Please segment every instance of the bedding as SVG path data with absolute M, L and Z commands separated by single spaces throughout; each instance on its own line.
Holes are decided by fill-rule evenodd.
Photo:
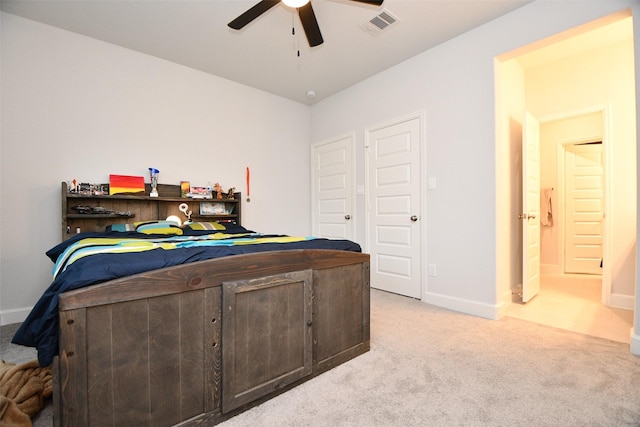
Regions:
M 162 225 L 135 231 L 127 230 L 119 231 L 109 228 L 104 232 L 82 233 L 50 249 L 46 254 L 55 264 L 53 270 L 53 281 L 41 297 L 14 336 L 12 343 L 37 348 L 40 366 L 50 366 L 58 350 L 59 339 L 58 308 L 58 298 L 61 293 L 119 278 L 153 270 L 210 259 L 257 252 L 305 249 L 332 249 L 361 252 L 360 246 L 351 241 L 257 233 L 235 224 L 224 224 L 222 231 L 219 224 L 214 232 L 213 226 L 190 226 L 181 228 L 182 234 L 176 234 L 174 227 Z

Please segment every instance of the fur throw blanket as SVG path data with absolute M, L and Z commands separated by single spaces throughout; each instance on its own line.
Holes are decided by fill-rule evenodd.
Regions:
M 43 409 L 46 399 L 52 395 L 52 372 L 50 367 L 41 368 L 36 360 L 18 365 L 0 360 L 0 427 L 19 426 L 31 426 L 31 417 Z

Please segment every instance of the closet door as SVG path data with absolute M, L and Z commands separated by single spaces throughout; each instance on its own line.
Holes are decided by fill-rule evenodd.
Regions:
M 354 153 L 353 134 L 345 137 L 312 145 L 312 217 L 313 235 L 319 237 L 354 240 L 355 217 L 354 200 Z

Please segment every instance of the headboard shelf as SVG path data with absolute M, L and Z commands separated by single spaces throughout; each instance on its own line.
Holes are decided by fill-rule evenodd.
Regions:
M 67 183 L 62 181 L 61 194 L 61 202 L 62 212 L 61 231 L 62 241 L 79 232 L 94 231 L 104 231 L 106 226 L 116 223 L 130 223 L 142 221 L 163 220 L 172 215 L 179 217 L 183 222 L 187 219 L 186 215 L 178 209 L 183 202 L 187 204 L 193 221 L 222 221 L 240 224 L 241 216 L 241 192 L 234 193 L 233 198 L 213 199 L 197 199 L 180 197 L 180 185 L 158 184 L 159 197 L 149 197 L 149 183 L 144 194 L 129 194 L 101 195 L 72 193 L 68 191 Z M 211 213 L 201 214 L 200 203 L 224 204 L 225 213 Z M 103 213 L 96 207 L 109 211 Z M 89 212 L 78 212 L 78 210 L 89 210 Z

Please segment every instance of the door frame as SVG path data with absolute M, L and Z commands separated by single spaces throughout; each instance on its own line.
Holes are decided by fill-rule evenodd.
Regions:
M 612 241 L 610 221 L 610 215 L 612 203 L 611 198 L 611 180 L 610 176 L 611 166 L 611 139 L 610 135 L 611 123 L 611 108 L 609 104 L 588 107 L 583 109 L 568 111 L 540 118 L 541 125 L 547 122 L 569 119 L 574 117 L 597 113 L 601 113 L 602 125 L 603 178 L 604 197 L 603 240 L 603 256 L 604 260 L 611 259 L 611 249 Z M 565 258 L 564 260 L 565 243 L 564 236 L 566 215 L 563 201 L 565 197 L 565 184 L 564 180 L 565 166 L 565 146 L 588 142 L 593 142 L 593 138 L 577 138 L 573 139 L 558 141 L 556 146 L 557 154 L 557 167 L 558 187 L 557 191 L 558 199 L 557 207 L 558 219 L 558 253 L 562 254 L 560 267 L 564 273 Z M 601 300 L 604 305 L 611 306 L 612 288 L 612 262 L 604 262 L 602 273 L 602 291 Z
M 428 287 L 427 264 L 428 260 L 427 243 L 427 195 L 425 191 L 427 188 L 427 163 L 426 130 L 426 110 L 421 110 L 380 123 L 366 127 L 364 130 L 364 152 L 365 160 L 364 164 L 365 188 L 365 226 L 364 245 L 366 253 L 371 253 L 370 246 L 371 223 L 369 219 L 371 208 L 371 183 L 369 182 L 370 162 L 370 135 L 377 130 L 415 119 L 419 120 L 420 151 L 419 162 L 420 177 L 418 181 L 420 198 L 420 249 L 421 253 L 420 272 L 420 300 L 424 300 Z M 431 190 L 435 189 L 435 178 L 433 178 L 434 186 Z

